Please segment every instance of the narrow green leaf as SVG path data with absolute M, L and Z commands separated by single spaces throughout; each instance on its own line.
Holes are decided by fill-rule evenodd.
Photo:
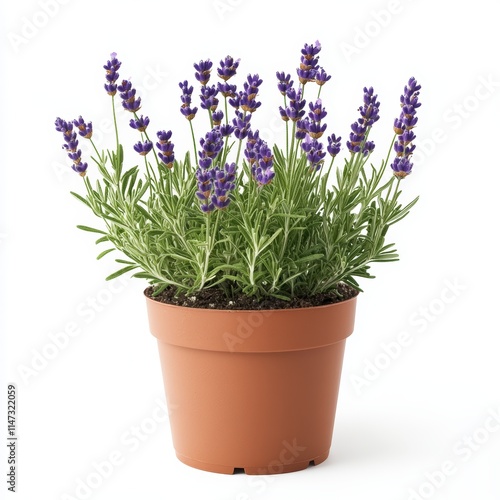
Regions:
M 301 258 L 294 261 L 295 263 L 296 264 L 301 263 L 308 262 L 321 259 L 324 257 L 324 254 L 311 254 L 313 255 L 306 256 Z
M 76 227 L 84 231 L 96 233 L 100 234 L 107 235 L 107 233 L 101 230 L 87 226 L 83 225 L 77 225 Z
M 71 194 L 80 201 L 89 207 L 92 208 L 88 200 L 83 197 L 77 193 L 71 191 L 70 194 Z
M 115 248 L 111 248 L 102 252 L 98 255 L 96 259 L 99 260 L 106 255 L 111 252 L 115 250 Z
M 106 281 L 109 281 L 118 277 L 132 270 L 137 268 L 137 265 L 129 265 L 131 266 L 127 266 L 113 273 L 107 277 L 106 276 Z

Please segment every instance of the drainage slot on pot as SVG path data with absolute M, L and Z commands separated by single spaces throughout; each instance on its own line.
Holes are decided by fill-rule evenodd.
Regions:
M 242 468 L 235 467 L 233 473 L 234 474 L 244 474 L 246 469 Z

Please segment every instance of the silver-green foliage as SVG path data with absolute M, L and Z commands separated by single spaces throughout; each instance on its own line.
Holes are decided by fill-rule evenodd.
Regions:
M 100 230 L 83 225 L 78 228 L 100 234 L 97 243 L 106 245 L 98 259 L 117 249 L 122 255 L 115 261 L 122 266 L 108 280 L 129 272 L 155 286 L 158 292 L 169 286 L 189 294 L 205 288 L 218 287 L 228 295 L 243 294 L 258 297 L 272 296 L 284 299 L 334 291 L 341 281 L 359 289 L 358 278 L 371 278 L 370 263 L 396 261 L 398 257 L 393 244 L 386 241 L 388 229 L 406 216 L 417 199 L 405 205 L 400 204 L 400 179 L 391 175 L 387 166 L 389 155 L 376 167 L 368 163 L 368 157 L 360 153 L 353 154 L 338 167 L 312 172 L 305 155 L 292 139 L 289 158 L 279 147 L 274 146 L 274 167 L 276 175 L 270 185 L 258 186 L 245 162 L 239 162 L 237 182 L 229 207 L 206 214 L 201 211 L 195 195 L 197 184 L 195 174 L 196 166 L 188 153 L 169 170 L 160 163 L 154 166 L 147 161 L 144 173 L 138 165 L 125 169 L 123 147 L 117 142 L 116 150 L 96 154 L 95 161 L 102 178 L 93 182 L 85 175 L 86 195 L 71 193 L 87 205 L 104 224 Z M 230 145 L 219 154 L 218 161 L 225 161 L 230 151 Z

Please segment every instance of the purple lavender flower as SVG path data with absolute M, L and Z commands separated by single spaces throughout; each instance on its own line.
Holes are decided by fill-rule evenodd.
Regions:
M 256 154 L 256 162 L 252 170 L 253 176 L 259 186 L 263 186 L 269 184 L 273 180 L 275 173 L 272 168 L 274 159 L 271 150 L 265 141 L 261 141 L 260 145 L 255 148 Z
M 217 98 L 218 90 L 215 86 L 209 87 L 205 85 L 201 89 L 201 93 L 200 97 L 201 101 L 201 107 L 207 110 L 216 111 L 219 101 Z
M 224 113 L 221 111 L 217 111 L 212 114 L 212 118 L 214 126 L 216 126 L 220 125 L 224 117 Z
M 312 139 L 319 139 L 323 134 L 327 128 L 327 124 L 321 124 L 321 121 L 327 116 L 327 112 L 324 108 L 320 99 L 317 99 L 315 103 L 310 103 L 309 106 L 310 111 L 308 114 L 309 119 L 306 123 L 307 127 L 307 131 Z
M 401 135 L 405 129 L 403 121 L 401 118 L 396 118 L 394 121 L 394 125 L 393 127 L 394 131 L 397 135 Z
M 170 140 L 172 135 L 172 131 L 159 131 L 157 133 L 158 141 L 156 145 L 159 151 L 159 157 L 163 163 L 167 168 L 172 168 L 174 164 L 175 157 L 174 152 L 174 146 Z
M 253 75 L 248 75 L 247 80 L 244 84 L 244 90 L 247 96 L 251 99 L 255 99 L 259 91 L 259 86 L 264 82 L 260 78 L 258 74 Z
M 357 153 L 361 151 L 361 146 L 365 139 L 366 129 L 363 125 L 360 125 L 357 121 L 351 125 L 351 132 L 349 137 L 349 141 L 346 142 L 347 147 L 351 153 Z
M 374 95 L 374 91 L 373 87 L 368 88 L 364 87 L 364 105 L 359 108 L 360 113 L 366 127 L 372 126 L 379 118 L 379 108 L 380 104 L 377 100 L 378 95 Z
M 218 128 L 215 128 L 206 134 L 205 138 L 200 140 L 202 149 L 199 153 L 199 167 L 196 172 L 197 186 L 196 196 L 200 201 L 200 208 L 204 213 L 208 213 L 212 211 L 216 208 L 221 209 L 227 207 L 230 201 L 229 192 L 233 190 L 235 186 L 234 182 L 236 170 L 236 164 L 226 164 L 223 170 L 218 167 L 211 168 L 215 157 L 222 148 L 222 137 Z
M 269 184 L 275 176 L 275 174 L 272 168 L 274 159 L 272 152 L 265 141 L 259 137 L 259 130 L 249 133 L 244 154 L 249 164 L 252 176 L 259 186 L 263 186 Z
M 230 97 L 228 101 L 231 106 L 236 110 L 238 111 L 240 107 L 241 101 L 241 97 L 245 94 L 242 92 L 238 92 L 240 93 L 236 93 L 231 97 Z
M 58 117 L 55 121 L 55 125 L 56 131 L 61 132 L 63 135 L 64 143 L 62 147 L 66 150 L 68 157 L 73 161 L 72 169 L 83 177 L 86 175 L 86 171 L 88 167 L 87 163 L 81 161 L 81 151 L 78 147 L 79 141 L 78 143 L 77 135 L 73 129 L 73 123 L 65 121 Z M 74 120 L 78 123 L 79 123 L 79 120 Z
M 234 97 L 236 93 L 237 88 L 236 85 L 233 85 L 226 82 L 218 82 L 217 84 L 217 88 L 221 95 L 225 97 Z
M 200 82 L 201 85 L 205 86 L 208 82 L 210 80 L 210 76 L 211 70 L 213 64 L 210 60 L 202 61 L 197 64 L 195 62 L 194 67 L 196 71 L 195 76 L 196 80 Z
M 303 140 L 308 132 L 310 124 L 309 120 L 310 119 L 307 118 L 300 120 L 299 119 L 296 123 L 296 129 L 295 138 L 299 140 Z
M 366 141 L 364 147 L 364 155 L 370 154 L 374 150 L 375 146 L 374 142 L 372 141 Z
M 200 144 L 203 148 L 198 152 L 199 158 L 199 167 L 205 170 L 211 167 L 214 159 L 215 159 L 223 147 L 223 143 L 222 136 L 221 132 L 217 126 L 205 135 L 205 138 L 200 139 Z
M 84 177 L 88 168 L 88 164 L 85 162 L 81 162 L 75 163 L 72 165 L 72 169 L 76 172 L 81 176 Z
M 239 65 L 240 59 L 234 60 L 231 56 L 227 56 L 225 59 L 220 61 L 220 65 L 217 71 L 219 77 L 225 81 L 229 80 L 233 76 L 234 76 Z
M 233 120 L 234 130 L 235 137 L 239 140 L 245 139 L 250 131 L 250 126 L 251 114 L 246 114 L 237 110 L 236 116 Z
M 331 135 L 327 137 L 328 142 L 327 149 L 328 153 L 333 157 L 334 157 L 340 152 L 341 146 L 341 137 L 337 138 L 335 134 Z
M 375 149 L 375 144 L 371 141 L 367 141 L 367 136 L 369 129 L 379 118 L 379 108 L 380 104 L 377 100 L 377 96 L 374 92 L 373 86 L 369 88 L 364 87 L 363 91 L 364 91 L 363 99 L 364 103 L 358 110 L 361 116 L 357 121 L 351 125 L 351 131 L 349 139 L 346 144 L 350 152 L 354 154 L 362 151 L 365 156 L 371 153 Z
M 323 144 L 307 135 L 304 140 L 301 144 L 302 150 L 306 153 L 310 168 L 311 171 L 318 171 L 324 163 L 324 158 L 326 154 L 323 150 Z
M 193 91 L 193 86 L 190 86 L 187 80 L 183 81 L 178 84 L 182 92 L 181 99 L 183 105 L 190 105 L 191 103 L 191 98 Z
M 403 95 L 401 95 L 400 101 L 402 110 L 399 118 L 396 118 L 394 124 L 394 131 L 399 136 L 394 145 L 394 149 L 396 153 L 396 157 L 391 165 L 394 175 L 399 178 L 402 179 L 411 173 L 413 165 L 410 159 L 416 147 L 413 143 L 416 137 L 413 129 L 417 123 L 416 111 L 422 105 L 418 101 L 421 87 L 412 76 L 405 87 Z
M 236 163 L 226 163 L 224 169 L 215 168 L 213 172 L 213 194 L 211 200 L 214 206 L 219 209 L 224 209 L 229 205 L 230 201 L 229 193 L 236 187 L 234 182 L 236 175 Z
M 117 87 L 116 82 L 119 77 L 118 70 L 121 66 L 121 62 L 116 58 L 117 54 L 112 52 L 111 59 L 106 62 L 108 63 L 102 67 L 106 70 L 106 76 L 105 76 L 107 83 L 104 85 L 105 89 L 109 95 L 114 96 L 117 91 Z
M 396 157 L 391 165 L 394 175 L 395 176 L 402 179 L 406 177 L 407 175 L 411 174 L 413 165 L 410 160 L 406 157 L 400 158 Z
M 243 110 L 252 113 L 259 107 L 260 107 L 262 103 L 255 101 L 259 91 L 259 87 L 262 83 L 262 79 L 260 79 L 259 74 L 252 75 L 248 75 L 247 80 L 244 84 L 244 90 L 240 97 L 240 105 Z
M 280 106 L 279 109 L 280 115 L 283 121 L 289 121 L 289 118 L 287 114 L 287 111 Z
M 257 158 L 257 154 L 256 149 L 258 149 L 263 142 L 259 135 L 259 131 L 257 130 L 254 132 L 250 131 L 247 137 L 246 148 L 245 146 L 244 154 L 247 160 L 249 165 L 252 166 L 256 162 Z
M 181 107 L 180 109 L 181 113 L 185 116 L 185 118 L 189 121 L 193 120 L 197 112 L 198 108 L 196 107 L 192 108 L 188 107 Z
M 291 80 L 291 76 L 292 75 L 288 74 L 286 76 L 284 72 L 276 72 L 276 76 L 278 80 L 278 89 L 283 96 L 285 96 L 288 90 L 290 90 L 293 86 L 293 81 Z
M 209 170 L 201 168 L 197 168 L 196 175 L 198 189 L 195 193 L 196 197 L 200 200 L 200 208 L 204 213 L 208 213 L 214 210 L 215 206 L 211 199 L 213 188 L 213 170 Z
M 196 114 L 198 109 L 197 107 L 191 108 L 191 103 L 192 97 L 193 87 L 189 85 L 187 81 L 178 83 L 182 91 L 181 99 L 182 105 L 180 109 L 181 112 L 186 119 L 190 121 L 194 118 Z
M 301 62 L 300 66 L 297 70 L 297 74 L 299 78 L 300 83 L 305 84 L 310 81 L 314 81 L 318 70 L 318 62 L 319 58 L 316 57 L 321 49 L 321 44 L 317 40 L 314 45 L 312 44 L 305 44 L 303 49 L 301 51 Z
M 419 85 L 414 77 L 411 77 L 408 82 L 404 89 L 404 92 L 400 99 L 401 104 L 402 108 L 405 105 L 412 105 L 415 110 L 422 105 L 418 101 L 418 97 L 420 93 L 421 86 Z
M 331 79 L 331 75 L 329 75 L 325 72 L 323 68 L 319 67 L 315 74 L 315 79 L 316 83 L 320 86 L 322 86 L 328 81 Z
M 307 124 L 307 131 L 310 137 L 314 139 L 318 139 L 321 138 L 325 131 L 327 127 L 327 124 L 322 124 L 319 122 L 308 121 Z
M 234 131 L 235 130 L 233 126 L 229 124 L 224 124 L 220 126 L 221 137 L 229 137 Z
M 145 141 L 143 142 L 139 142 L 134 145 L 134 150 L 138 153 L 143 156 L 145 156 L 151 151 L 153 147 L 153 143 L 150 141 Z
M 244 94 L 241 97 L 240 105 L 242 110 L 252 113 L 256 111 L 261 105 L 261 102 L 256 101 L 255 99 L 251 99 L 248 95 Z
M 122 100 L 122 104 L 124 109 L 133 113 L 137 112 L 141 106 L 141 98 L 139 97 L 136 98 L 136 89 L 133 88 L 131 82 L 127 80 L 123 80 L 121 84 L 116 88 L 120 92 L 120 96 Z
M 78 119 L 73 120 L 73 125 L 79 129 L 79 135 L 85 138 L 89 139 L 92 137 L 93 131 L 92 122 L 86 123 L 83 119 L 81 115 Z
M 291 121 L 296 122 L 304 116 L 305 112 L 304 108 L 306 103 L 305 99 L 302 99 L 302 90 L 296 90 L 292 88 L 287 92 L 287 96 L 289 100 L 289 104 L 286 110 L 286 114 Z
M 141 116 L 140 118 L 132 119 L 130 121 L 130 127 L 141 132 L 145 132 L 146 129 L 150 122 L 149 118 L 142 115 Z

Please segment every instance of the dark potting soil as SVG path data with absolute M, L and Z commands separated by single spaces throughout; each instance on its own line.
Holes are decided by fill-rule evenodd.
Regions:
M 154 287 L 149 287 L 145 292 L 146 296 L 163 303 L 174 305 L 197 308 L 231 310 L 259 310 L 282 309 L 312 307 L 332 304 L 353 298 L 358 295 L 358 291 L 351 287 L 345 284 L 339 284 L 337 288 L 337 292 L 323 293 L 312 296 L 304 297 L 296 297 L 288 301 L 272 297 L 263 298 L 259 300 L 254 297 L 249 297 L 245 295 L 241 295 L 229 298 L 220 290 L 214 289 L 205 289 L 189 295 L 182 293 L 175 297 L 176 290 L 170 286 L 157 296 L 153 297 Z

